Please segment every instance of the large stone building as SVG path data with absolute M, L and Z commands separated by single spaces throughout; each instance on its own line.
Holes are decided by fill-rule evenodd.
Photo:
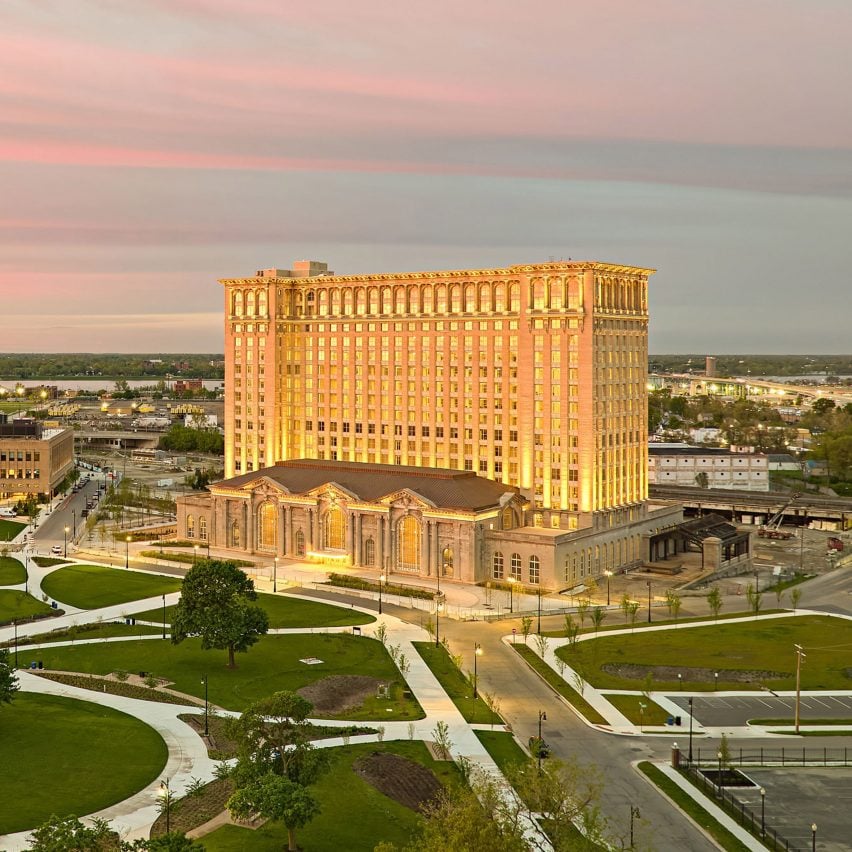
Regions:
M 74 433 L 67 429 L 46 429 L 40 422 L 26 419 L 7 420 L 5 415 L 0 415 L 0 498 L 22 497 L 30 494 L 52 497 L 55 489 L 73 467 Z
M 179 523 L 182 535 L 249 552 L 375 567 L 431 575 L 450 546 L 452 576 L 459 580 L 514 579 L 560 588 L 588 576 L 635 566 L 647 558 L 647 536 L 681 519 L 675 508 L 650 508 L 647 502 L 647 282 L 653 270 L 595 262 L 563 262 L 480 270 L 336 276 L 322 263 L 304 260 L 287 269 L 264 269 L 247 278 L 225 279 L 225 480 L 211 487 L 211 494 L 180 500 Z M 470 512 L 422 493 L 423 483 L 439 479 L 501 497 Z M 420 534 L 420 561 L 402 558 L 401 522 Z M 405 482 L 377 493 L 362 484 L 373 477 L 389 483 L 394 467 Z M 330 546 L 327 529 L 345 528 L 344 548 Z M 415 501 L 398 517 L 393 495 L 404 492 Z M 306 492 L 300 481 L 312 464 L 319 473 Z M 341 476 L 358 478 L 359 486 L 339 491 Z M 499 511 L 503 494 L 512 501 L 512 518 Z

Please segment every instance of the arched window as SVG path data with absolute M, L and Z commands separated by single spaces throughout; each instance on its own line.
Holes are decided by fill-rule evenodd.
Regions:
M 295 544 L 296 554 L 300 556 L 305 556 L 305 537 L 304 533 L 300 527 L 295 534 Z
M 381 296 L 381 314 L 388 314 L 392 313 L 392 290 L 388 287 L 382 289 Z
M 459 313 L 461 310 L 461 286 L 456 284 L 451 286 L 450 290 L 451 298 L 451 313 Z
M 492 559 L 492 575 L 493 579 L 502 580 L 504 576 L 504 559 L 501 552 L 494 552 Z
M 267 295 L 265 290 L 261 290 L 258 294 L 258 314 L 264 317 L 267 313 Z
M 359 315 L 363 315 L 366 311 L 366 292 L 363 288 L 359 288 L 356 292 L 356 313 Z
M 330 297 L 330 313 L 333 315 L 339 315 L 340 311 L 340 294 L 339 289 L 335 288 L 331 290 Z
M 423 289 L 422 294 L 423 306 L 422 311 L 428 314 L 433 312 L 433 290 L 431 285 L 426 285 Z
M 379 292 L 378 288 L 370 288 L 368 293 L 369 309 L 369 313 L 376 316 L 379 312 Z
M 442 552 L 442 576 L 449 577 L 453 577 L 454 573 L 453 555 L 453 551 L 450 547 L 446 547 Z
M 513 509 L 510 507 L 505 507 L 502 513 L 501 525 L 503 530 L 510 530 L 515 528 L 515 515 Z
M 244 311 L 243 291 L 238 290 L 233 293 L 233 304 L 232 313 L 237 316 L 242 316 Z
M 364 556 L 363 561 L 365 566 L 371 566 L 375 565 L 375 540 L 371 537 L 364 542 Z
M 550 308 L 556 310 L 561 310 L 563 306 L 563 295 L 564 285 L 562 279 L 558 278 L 555 278 L 550 280 Z
M 495 284 L 494 297 L 494 309 L 499 312 L 506 311 L 505 292 L 505 286 L 501 283 Z
M 395 290 L 395 313 L 402 314 L 406 312 L 406 297 L 405 288 L 400 287 Z
M 529 582 L 532 584 L 540 584 L 540 558 L 534 555 L 529 558 Z
M 320 316 L 326 316 L 328 313 L 328 291 L 324 289 L 319 290 L 318 311 Z
M 253 290 L 248 290 L 246 298 L 246 312 L 248 316 L 253 316 L 255 312 L 255 294 Z
M 398 569 L 404 571 L 418 571 L 420 567 L 420 524 L 414 516 L 408 515 L 401 520 L 398 526 Z
M 510 311 L 520 311 L 520 288 L 518 283 L 515 282 L 509 285 L 509 289 Z
M 420 289 L 414 286 L 410 286 L 407 290 L 407 312 L 419 314 L 421 312 L 420 301 Z
M 541 279 L 534 279 L 532 286 L 532 307 L 536 310 L 542 310 L 545 306 L 545 301 L 546 287 L 545 282 Z
M 435 298 L 436 304 L 435 309 L 437 313 L 445 313 L 447 308 L 447 289 L 445 285 L 441 284 L 436 287 L 435 294 Z
M 208 529 L 207 518 L 203 516 L 200 516 L 198 525 L 199 529 L 199 539 L 203 541 L 208 541 Z
M 325 516 L 325 530 L 324 545 L 326 549 L 335 550 L 344 550 L 346 546 L 345 542 L 346 528 L 345 512 L 339 506 L 333 506 L 327 512 Z
M 186 520 L 186 536 L 191 539 L 195 537 L 195 519 L 193 515 L 187 515 Z
M 278 513 L 276 505 L 270 502 L 262 504 L 259 513 L 259 547 L 266 550 L 274 550 L 277 546 L 277 527 Z
M 229 540 L 231 547 L 237 548 L 241 546 L 241 540 L 239 522 L 235 520 L 231 523 Z
M 491 297 L 492 289 L 490 284 L 481 284 L 479 288 L 479 312 L 490 312 L 492 309 L 492 301 Z
M 511 563 L 510 567 L 511 577 L 519 582 L 522 574 L 522 562 L 520 554 L 514 552 L 511 556 Z
M 465 305 L 464 310 L 468 313 L 472 313 L 476 311 L 476 287 L 472 284 L 470 284 L 465 287 L 464 295 Z

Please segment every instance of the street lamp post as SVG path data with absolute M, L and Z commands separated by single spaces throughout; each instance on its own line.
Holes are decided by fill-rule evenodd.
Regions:
M 765 837 L 765 802 L 766 792 L 765 788 L 761 787 L 759 792 L 761 797 L 761 838 Z
M 166 638 L 166 596 L 164 593 L 162 596 L 163 609 L 162 630 L 162 639 L 165 640 Z
M 795 712 L 795 733 L 798 734 L 800 725 L 800 678 L 802 659 L 806 657 L 801 645 L 794 644 L 795 652 L 797 656 L 796 671 L 796 689 Z
M 204 701 L 205 703 L 204 720 L 205 725 L 204 730 L 204 735 L 206 738 L 209 734 L 209 715 L 208 692 L 208 675 L 205 673 L 202 677 L 202 682 L 204 686 Z
M 193 566 L 197 565 L 199 553 L 199 544 L 198 546 L 197 544 L 193 546 L 194 550 L 193 561 Z
M 508 577 L 509 588 L 510 598 L 509 605 L 510 603 L 509 609 L 511 614 L 513 611 L 513 591 L 514 585 L 516 581 L 514 577 Z
M 126 549 L 126 553 L 125 568 L 129 570 L 129 544 L 131 539 L 129 535 L 125 537 Z
M 436 621 L 435 644 L 437 648 L 440 644 L 440 613 L 442 609 L 443 605 L 440 601 L 436 605 Z
M 610 591 L 610 579 L 613 573 L 611 570 L 607 569 L 604 572 L 606 577 L 607 591 L 607 606 L 610 606 L 611 602 Z
M 644 711 L 647 706 L 644 702 L 639 702 L 640 726 L 640 733 L 643 733 L 644 715 Z
M 69 527 L 66 525 L 64 528 L 64 557 L 67 558 L 67 542 Z
M 378 610 L 378 614 L 381 615 L 383 611 L 382 593 L 383 589 L 383 584 L 385 580 L 385 574 L 381 574 L 379 577 L 379 589 Z
M 682 673 L 678 673 L 678 691 L 682 691 Z
M 482 653 L 482 649 L 480 643 L 475 643 L 474 656 L 474 668 L 473 691 L 473 697 L 475 700 L 478 696 L 478 675 L 477 664 L 478 658 Z
M 72 531 L 71 535 L 72 543 L 74 542 L 76 534 L 76 511 L 72 509 L 72 525 L 71 529 Z
M 813 822 L 811 826 L 812 836 L 812 852 L 816 852 L 816 840 L 817 824 Z
M 689 741 L 688 758 L 690 766 L 692 765 L 693 757 L 693 750 L 692 746 L 693 742 L 693 697 L 689 697 L 688 702 L 690 718 L 689 723 Z
M 537 753 L 537 764 L 539 775 L 541 772 L 541 766 L 543 746 L 542 731 L 542 722 L 547 720 L 546 712 L 540 710 L 538 714 L 538 730 Z
M 715 693 L 718 689 L 718 680 L 719 674 L 718 672 L 714 672 L 714 691 Z
M 537 589 L 537 601 L 538 605 L 537 620 L 537 633 L 541 636 L 541 590 L 540 585 Z
M 647 618 L 649 624 L 652 620 L 651 613 L 651 606 L 652 602 L 651 591 L 651 581 L 649 580 L 647 581 L 648 595 L 648 616 Z
M 722 793 L 722 766 L 723 754 L 721 750 L 717 752 L 718 768 L 717 784 L 718 790 L 718 796 L 721 797 Z
M 276 593 L 277 591 L 277 569 L 279 560 L 278 556 L 274 557 L 273 574 L 273 592 Z
M 18 654 L 18 646 L 17 625 L 17 621 L 15 618 L 14 622 L 14 637 L 15 659 L 15 666 L 17 669 L 19 665 Z

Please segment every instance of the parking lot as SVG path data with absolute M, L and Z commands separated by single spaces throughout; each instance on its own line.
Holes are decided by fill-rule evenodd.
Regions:
M 693 716 L 701 724 L 708 727 L 744 726 L 750 719 L 763 718 L 793 720 L 795 711 L 795 697 L 775 697 L 768 693 L 752 696 L 730 697 L 710 694 L 693 697 Z M 812 719 L 852 719 L 852 695 L 836 695 L 822 694 L 818 696 L 802 696 L 800 702 L 800 717 L 803 722 Z M 687 712 L 689 706 L 687 697 L 677 694 L 668 696 Z

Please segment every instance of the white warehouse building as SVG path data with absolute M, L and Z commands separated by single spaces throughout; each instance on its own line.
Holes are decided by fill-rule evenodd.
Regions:
M 722 449 L 695 447 L 684 444 L 657 444 L 649 444 L 649 484 L 715 488 L 749 491 L 769 491 L 768 456 L 762 453 L 748 452 L 743 448 Z

